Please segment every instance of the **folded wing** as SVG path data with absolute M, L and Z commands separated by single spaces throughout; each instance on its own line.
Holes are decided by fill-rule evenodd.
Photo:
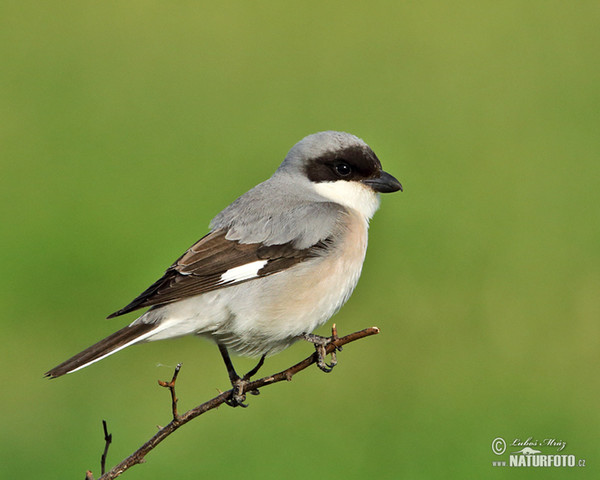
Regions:
M 108 316 L 109 319 L 145 307 L 163 305 L 211 291 L 280 272 L 308 259 L 322 255 L 331 245 L 331 239 L 322 240 L 308 248 L 298 249 L 291 243 L 276 245 L 266 245 L 259 243 L 241 243 L 235 240 L 226 240 L 226 230 L 220 229 L 208 234 L 197 242 L 171 266 L 167 270 L 163 276 L 125 307 Z

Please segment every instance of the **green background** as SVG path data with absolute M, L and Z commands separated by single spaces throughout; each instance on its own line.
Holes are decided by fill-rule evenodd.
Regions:
M 179 254 L 207 231 L 208 220 L 243 191 L 270 176 L 291 146 L 306 134 L 327 129 L 349 131 L 367 140 L 388 170 L 402 181 L 406 192 L 385 196 L 371 226 L 369 252 L 357 291 L 335 319 L 342 334 L 377 324 L 382 334 L 350 345 L 339 356 L 340 365 L 328 376 L 311 367 L 289 383 L 267 388 L 244 409 L 221 407 L 184 427 L 123 477 L 128 479 L 191 478 L 598 478 L 600 298 L 600 3 L 593 1 L 518 1 L 492 2 L 154 2 L 3 2 L 0 8 L 1 279 L 2 371 L 0 465 L 1 478 L 82 478 L 88 468 L 98 477 L 102 444 L 101 419 L 106 419 L 114 438 L 107 463 L 115 465 L 170 419 L 169 395 L 155 381 L 170 378 L 174 364 L 184 362 L 177 389 L 182 411 L 195 406 L 229 385 L 216 348 L 206 341 L 188 338 L 133 347 L 73 375 L 51 381 L 41 377 L 46 370 L 136 318 L 103 319 L 152 283 Z M 586 468 L 533 470 L 493 467 L 492 439 L 502 437 L 566 440 L 565 452 L 587 460 Z M 310 345 L 299 343 L 265 363 L 265 375 L 282 369 L 311 353 Z M 236 359 L 240 370 L 249 369 L 254 360 Z

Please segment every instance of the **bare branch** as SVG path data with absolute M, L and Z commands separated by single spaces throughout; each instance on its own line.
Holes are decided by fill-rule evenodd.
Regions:
M 101 458 L 101 475 L 105 475 L 105 468 L 107 455 L 109 447 L 112 441 L 112 434 L 109 434 L 107 428 L 107 424 L 105 420 L 102 421 L 104 433 L 105 446 L 104 451 Z
M 178 364 L 171 382 L 159 382 L 160 385 L 170 389 L 172 398 L 173 419 L 169 424 L 162 428 L 151 438 L 132 454 L 99 478 L 98 480 L 108 480 L 116 478 L 132 466 L 143 462 L 146 455 L 176 430 L 198 416 L 227 402 L 234 393 L 233 388 L 190 410 L 181 415 L 177 414 L 175 390 L 175 382 L 182 364 Z M 294 375 L 318 361 L 318 354 L 316 352 L 300 362 L 278 373 L 248 383 L 243 390 L 247 392 L 258 390 L 263 387 L 283 381 L 290 381 Z M 332 342 L 326 346 L 326 353 L 330 354 L 340 350 L 343 345 L 379 333 L 378 327 L 372 327 L 338 338 L 335 324 L 332 330 Z
M 178 363 L 176 367 L 171 381 L 169 382 L 162 381 L 158 381 L 159 385 L 166 388 L 169 388 L 171 394 L 172 402 L 172 410 L 173 420 L 176 421 L 181 420 L 177 410 L 177 404 L 178 400 L 175 393 L 175 383 L 180 370 L 183 364 Z

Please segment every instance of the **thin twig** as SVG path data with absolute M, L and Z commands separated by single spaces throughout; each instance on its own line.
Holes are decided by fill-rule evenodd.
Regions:
M 159 380 L 158 382 L 161 387 L 169 388 L 171 394 L 172 402 L 172 410 L 173 420 L 176 421 L 181 420 L 177 410 L 177 404 L 178 400 L 176 396 L 175 389 L 175 383 L 180 370 L 182 366 L 182 363 L 178 363 L 176 367 L 171 381 L 167 382 Z
M 101 459 L 101 475 L 105 475 L 105 467 L 108 450 L 110 445 L 112 441 L 112 434 L 109 434 L 107 428 L 107 424 L 105 420 L 102 420 L 103 427 L 104 433 L 105 446 L 104 449 Z
M 101 475 L 105 475 L 105 467 L 108 450 L 110 445 L 112 441 L 112 434 L 109 434 L 107 428 L 107 424 L 105 420 L 102 420 L 104 435 L 105 444 L 103 453 L 101 457 Z M 94 480 L 92 471 L 88 470 L 86 473 L 85 480 Z
M 174 412 L 173 419 L 169 424 L 162 428 L 151 438 L 140 447 L 132 454 L 99 478 L 98 480 L 110 480 L 119 476 L 129 468 L 144 461 L 145 456 L 176 430 L 198 416 L 223 404 L 234 395 L 233 389 L 226 391 L 206 402 L 180 415 L 176 415 L 176 398 L 174 392 L 174 385 L 178 370 L 176 369 L 172 383 L 172 395 Z M 318 356 L 316 352 L 300 362 L 278 373 L 250 382 L 245 386 L 244 391 L 251 391 L 286 380 L 290 382 L 294 375 L 317 362 Z M 334 329 L 332 342 L 325 348 L 328 355 L 348 343 L 379 333 L 379 328 L 371 327 L 336 339 L 337 333 Z M 167 383 L 165 387 L 171 388 Z

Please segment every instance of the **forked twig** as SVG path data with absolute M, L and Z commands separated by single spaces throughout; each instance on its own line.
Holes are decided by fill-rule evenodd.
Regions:
M 175 382 L 182 364 L 178 364 L 171 382 L 159 382 L 160 385 L 170 389 L 172 398 L 172 404 L 173 420 L 159 431 L 132 454 L 99 478 L 98 480 L 108 480 L 116 478 L 132 466 L 143 462 L 146 455 L 165 439 L 180 427 L 202 414 L 227 402 L 234 393 L 233 389 L 226 391 L 206 402 L 180 415 L 177 412 L 177 399 L 175 395 Z M 316 352 L 300 362 L 278 373 L 250 382 L 245 386 L 244 391 L 254 391 L 266 386 L 283 381 L 290 381 L 294 375 L 317 362 L 318 354 Z M 335 326 L 332 330 L 332 342 L 325 347 L 327 355 L 340 350 L 342 346 L 351 342 L 379 333 L 378 327 L 372 327 L 338 338 Z
M 101 475 L 104 475 L 106 470 L 105 469 L 107 455 L 109 447 L 112 441 L 112 434 L 109 434 L 107 428 L 107 424 L 105 420 L 102 420 L 103 427 L 104 433 L 105 446 L 104 449 L 101 459 Z
M 103 453 L 101 457 L 101 475 L 105 475 L 105 467 L 108 450 L 110 445 L 112 441 L 112 434 L 109 434 L 107 428 L 107 424 L 105 420 L 102 420 L 104 435 L 105 444 Z M 86 473 L 85 480 L 94 480 L 92 471 L 88 470 Z
M 171 394 L 172 402 L 172 410 L 173 420 L 176 421 L 181 420 L 177 410 L 177 404 L 178 400 L 176 396 L 175 389 L 175 383 L 180 370 L 182 366 L 182 363 L 178 363 L 176 367 L 171 381 L 169 382 L 158 380 L 159 385 L 166 388 L 169 388 Z

